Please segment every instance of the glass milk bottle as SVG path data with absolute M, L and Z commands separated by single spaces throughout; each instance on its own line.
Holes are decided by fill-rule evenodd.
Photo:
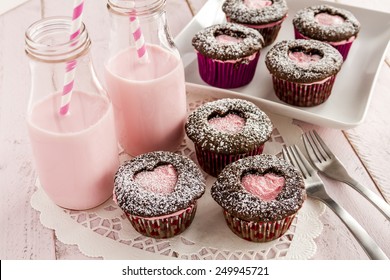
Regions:
M 184 134 L 184 126 L 186 118 L 186 99 L 184 69 L 180 56 L 169 33 L 164 9 L 166 0 L 139 0 L 135 1 L 117 0 L 108 0 L 108 9 L 110 17 L 111 26 L 108 58 L 105 63 L 105 79 L 108 93 L 113 103 L 118 139 L 125 152 L 133 156 L 152 151 L 161 150 L 173 151 L 181 144 Z
M 114 175 L 119 165 L 118 146 L 115 130 L 113 109 L 110 99 L 97 80 L 91 61 L 90 52 L 91 41 L 83 23 L 78 35 L 70 41 L 71 18 L 63 17 L 52 17 L 35 22 L 26 30 L 26 52 L 29 58 L 31 74 L 31 90 L 27 116 L 27 125 L 36 169 L 41 186 L 50 198 L 58 205 L 65 208 L 78 210 L 91 208 L 97 206 L 105 201 L 112 195 Z M 62 94 L 68 92 L 69 101 Z

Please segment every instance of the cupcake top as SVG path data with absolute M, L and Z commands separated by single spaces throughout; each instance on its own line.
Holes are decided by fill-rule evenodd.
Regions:
M 129 214 L 144 217 L 156 217 L 170 214 L 185 209 L 196 202 L 205 192 L 205 184 L 202 174 L 196 164 L 188 158 L 174 153 L 158 151 L 144 154 L 127 161 L 119 167 L 114 180 L 114 198 L 121 209 Z
M 269 51 L 266 56 L 265 61 L 267 67 L 271 74 L 281 79 L 301 83 L 311 83 L 321 81 L 329 77 L 338 73 L 341 68 L 343 61 L 341 54 L 329 44 L 314 40 L 307 40 L 300 39 L 296 40 L 286 40 L 276 43 Z
M 248 57 L 258 52 L 262 48 L 264 41 L 262 35 L 255 30 L 241 25 L 230 23 L 225 23 L 221 24 L 217 24 L 206 28 L 196 33 L 192 40 L 192 44 L 196 50 L 205 56 L 222 61 L 240 59 Z
M 301 208 L 306 197 L 306 193 L 303 178 L 300 172 L 294 167 L 287 162 L 272 155 L 264 154 L 245 158 L 228 165 L 220 174 L 211 189 L 211 195 L 216 202 L 226 211 L 234 216 L 247 221 L 261 222 L 273 221 L 282 219 L 297 212 Z
M 345 40 L 357 35 L 360 29 L 360 23 L 351 12 L 343 9 L 334 7 L 327 5 L 316 5 L 299 10 L 293 18 L 293 25 L 301 34 L 312 39 L 329 42 L 337 42 Z
M 242 24 L 248 24 L 259 25 L 271 23 L 279 21 L 287 15 L 288 9 L 287 4 L 285 0 L 227 0 L 222 4 L 222 9 L 229 21 L 230 21 Z
M 270 138 L 273 128 L 271 121 L 267 115 L 251 102 L 239 99 L 232 99 L 226 98 L 204 104 L 199 107 L 189 115 L 185 127 L 187 135 L 195 144 L 206 150 L 218 153 L 227 154 L 232 154 L 245 153 L 263 144 Z

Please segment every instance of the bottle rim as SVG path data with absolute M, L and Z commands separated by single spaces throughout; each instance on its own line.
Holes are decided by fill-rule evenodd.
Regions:
M 34 59 L 46 62 L 63 62 L 75 59 L 85 54 L 90 49 L 91 41 L 84 23 L 81 23 L 80 32 L 76 37 L 70 40 L 70 32 L 72 24 L 72 17 L 56 16 L 42 19 L 35 22 L 28 27 L 25 33 L 25 51 L 28 56 Z
M 165 6 L 167 0 L 136 0 L 138 1 L 130 0 L 107 0 L 107 9 L 111 12 L 121 15 L 126 16 L 143 16 L 152 15 L 156 13 L 161 12 Z

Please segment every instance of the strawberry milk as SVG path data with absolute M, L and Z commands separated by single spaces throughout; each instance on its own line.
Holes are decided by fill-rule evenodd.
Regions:
M 184 136 L 184 125 L 186 118 L 186 98 L 184 72 L 183 66 L 179 57 L 156 45 L 146 44 L 149 60 L 146 64 L 139 61 L 134 47 L 127 48 L 110 59 L 107 64 L 105 74 L 107 89 L 114 107 L 117 134 L 120 144 L 129 155 L 136 156 L 150 151 L 163 150 L 173 150 L 178 147 Z
M 51 199 L 60 206 L 71 209 L 87 209 L 101 204 L 112 195 L 114 175 L 119 165 L 118 150 L 115 132 L 112 106 L 106 97 L 74 90 L 69 113 L 65 116 L 60 116 L 58 112 L 61 97 L 60 93 L 50 95 L 32 107 L 27 121 L 29 134 L 34 156 L 36 167 L 41 185 Z

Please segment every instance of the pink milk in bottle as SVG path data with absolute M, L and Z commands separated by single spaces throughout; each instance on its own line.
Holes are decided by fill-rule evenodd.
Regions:
M 183 141 L 187 107 L 186 100 L 184 69 L 179 53 L 175 46 L 168 29 L 164 7 L 167 0 L 122 1 L 118 0 L 108 0 L 107 5 L 110 17 L 111 26 L 109 46 L 109 54 L 105 62 L 105 75 L 106 87 L 113 104 L 118 141 L 126 153 L 135 156 L 148 152 L 161 150 L 174 151 Z
M 105 74 L 107 89 L 113 104 L 114 108 L 118 140 L 127 153 L 134 156 L 154 150 L 174 150 L 182 141 L 184 134 L 184 126 L 186 115 L 186 101 L 183 65 L 180 59 L 157 45 L 148 45 L 149 63 L 141 63 L 137 61 L 135 48 L 130 47 L 110 59 L 106 67 Z
M 26 121 L 36 170 L 41 187 L 54 203 L 64 208 L 79 210 L 87 209 L 98 206 L 112 196 L 115 172 L 119 166 L 119 152 L 115 129 L 113 107 L 107 93 L 100 84 L 94 71 L 90 54 L 91 41 L 83 23 L 75 37 L 69 40 L 69 35 L 72 25 L 72 17 L 51 17 L 42 19 L 32 24 L 26 31 L 26 53 L 30 59 L 31 81 L 30 95 Z M 61 110 L 67 106 L 67 111 Z M 68 73 L 74 73 L 73 77 Z
M 105 97 L 81 92 L 74 92 L 72 97 L 71 112 L 65 116 L 59 116 L 58 111 L 60 100 L 60 93 L 51 95 L 38 103 L 32 108 L 31 113 L 27 120 L 28 130 L 36 167 L 40 182 L 48 196 L 59 206 L 72 209 L 87 209 L 99 205 L 109 198 L 112 192 L 114 175 L 119 165 L 118 152 L 116 141 L 112 106 Z

